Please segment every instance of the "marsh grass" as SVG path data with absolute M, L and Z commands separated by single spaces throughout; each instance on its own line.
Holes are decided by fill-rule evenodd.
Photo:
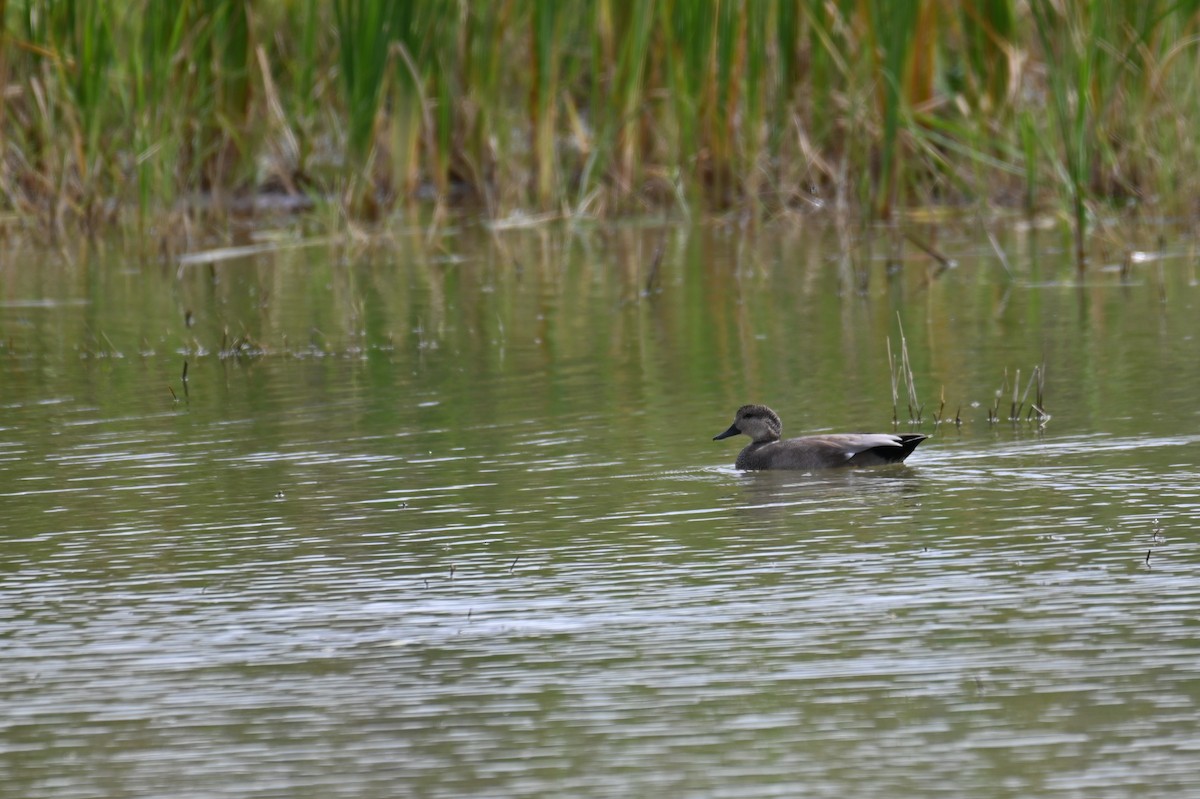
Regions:
M 4 41 L 0 56 L 0 212 L 35 227 L 59 231 L 135 218 L 145 234 L 169 235 L 180 227 L 171 214 L 228 213 L 232 197 L 284 192 L 340 205 L 343 219 L 370 221 L 425 199 L 479 209 L 495 220 L 539 214 L 605 216 L 659 210 L 691 215 L 737 210 L 758 216 L 835 209 L 872 221 L 931 206 L 960 206 L 978 213 L 998 204 L 1057 214 L 1074 229 L 1076 263 L 1087 263 L 1088 233 L 1108 203 L 1153 215 L 1195 213 L 1200 95 L 1199 3 L 976 0 L 950 5 L 927 0 L 709 0 L 585 0 L 567 5 L 549 0 L 462 4 L 448 0 L 290 0 L 199 0 L 187 3 L 11 0 L 0 4 Z
M 890 335 L 887 340 L 888 361 L 891 374 L 891 390 L 893 405 L 893 426 L 899 426 L 899 386 L 904 385 L 907 400 L 908 422 L 913 425 L 921 424 L 923 419 L 924 404 L 920 401 L 914 378 L 914 374 L 902 325 L 898 318 L 900 345 L 899 357 L 894 355 Z M 943 395 L 939 415 L 944 404 L 944 393 Z
M 1004 370 L 1002 382 L 995 392 L 991 406 L 987 408 L 987 423 L 993 426 L 1002 420 L 1001 403 L 1011 385 L 1011 402 L 1007 419 L 1014 425 L 1022 422 L 1035 425 L 1043 429 L 1052 417 L 1045 409 L 1046 366 L 1042 363 L 1034 366 L 1021 392 L 1021 370 L 1017 368 L 1010 382 L 1008 370 Z M 917 389 L 902 321 L 897 317 L 899 344 L 898 353 L 894 351 L 891 336 L 886 341 L 893 415 L 893 427 L 900 426 L 901 386 L 905 397 L 909 424 L 916 427 L 924 423 L 924 407 Z M 957 428 L 963 425 L 961 404 L 956 409 L 953 420 L 948 420 L 945 414 L 947 404 L 944 385 L 940 391 L 932 421 L 935 430 L 947 421 L 952 421 Z
M 1015 424 L 1022 422 L 1035 424 L 1041 429 L 1053 418 L 1045 409 L 1045 379 L 1046 369 L 1044 363 L 1034 367 L 1022 393 L 1021 388 L 1021 372 L 1018 368 L 1011 379 L 1006 368 L 999 388 L 995 391 L 992 405 L 988 409 L 988 423 L 993 426 L 1003 420 L 1000 406 L 1003 398 L 1011 385 L 1011 396 L 1008 421 Z M 1029 402 L 1031 390 L 1033 394 L 1033 401 Z

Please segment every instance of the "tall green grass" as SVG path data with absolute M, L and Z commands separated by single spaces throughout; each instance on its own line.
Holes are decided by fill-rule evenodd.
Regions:
M 302 191 L 361 220 L 406 212 L 411 202 L 432 199 L 497 217 L 541 213 L 606 216 L 653 211 L 700 214 L 738 210 L 775 213 L 834 206 L 874 219 L 933 205 L 1011 205 L 1058 213 L 1076 232 L 1076 257 L 1085 263 L 1088 225 L 1102 202 L 1158 214 L 1189 211 L 1198 187 L 1196 128 L 1200 128 L 1200 0 L 1074 3 L 1045 0 L 707 0 L 502 0 L 494 3 L 364 0 L 193 0 L 172 5 L 147 0 L 0 1 L 0 209 L 36 228 L 137 218 L 145 231 L 164 230 L 163 212 L 208 213 L 229 198 Z
M 1039 39 L 1045 53 L 1051 56 L 1055 67 L 1047 72 L 1053 113 L 1058 129 L 1063 179 L 1070 200 L 1075 236 L 1075 253 L 1077 268 L 1081 270 L 1086 262 L 1085 234 L 1086 224 L 1087 173 L 1091 169 L 1096 147 L 1094 142 L 1097 97 L 1093 95 L 1093 78 L 1101 52 L 1102 40 L 1093 39 L 1105 14 L 1090 12 L 1083 6 L 1066 6 L 1061 12 L 1048 0 L 1032 0 L 1030 7 Z
M 180 48 L 187 25 L 186 5 L 173 8 L 168 4 L 152 4 L 131 20 L 131 39 L 135 43 L 130 53 L 129 64 L 131 87 L 126 98 L 133 125 L 133 167 L 139 227 L 144 231 L 157 205 L 173 203 L 179 185 L 172 170 L 163 165 L 179 162 L 181 137 L 173 119 L 167 113 L 172 91 L 177 89 L 173 59 Z

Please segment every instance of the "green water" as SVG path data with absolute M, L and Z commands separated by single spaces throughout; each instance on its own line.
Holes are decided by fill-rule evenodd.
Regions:
M 0 264 L 0 792 L 15 797 L 772 796 L 1179 797 L 1192 787 L 1200 725 L 1200 457 L 1200 318 L 1194 253 L 1174 236 L 1164 259 L 1135 264 L 1128 278 L 1100 263 L 1078 284 L 1056 235 L 1002 234 L 1011 274 L 974 232 L 939 231 L 937 245 L 959 262 L 948 272 L 914 252 L 897 269 L 831 230 L 780 223 L 759 231 L 643 227 L 399 235 L 386 245 L 306 246 L 203 266 L 134 259 L 109 250 L 15 255 Z M 740 442 L 714 441 L 742 402 L 767 402 L 784 417 L 786 433 L 893 429 L 888 339 L 898 354 L 902 324 L 929 438 L 903 468 L 837 474 L 739 474 L 732 467 Z M 1048 424 L 1009 423 L 1012 383 L 1043 363 Z M 1001 423 L 987 421 L 1002 384 Z

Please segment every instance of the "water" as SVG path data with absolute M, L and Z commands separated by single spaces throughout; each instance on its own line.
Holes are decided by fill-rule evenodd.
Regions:
M 578 233 L 538 230 L 488 238 L 463 230 L 431 246 L 420 236 L 362 250 L 315 247 L 179 270 L 106 253 L 16 259 L 0 269 L 0 796 L 39 797 L 764 796 L 1182 797 L 1193 791 L 1200 708 L 1200 631 L 1197 293 L 1193 259 L 1181 243 L 1167 260 L 1139 264 L 1130 280 L 1100 268 L 1078 287 L 1049 239 L 1011 234 L 1012 279 L 978 240 L 944 233 L 940 243 L 961 265 L 940 275 L 915 255 L 895 274 L 862 255 L 869 290 L 859 295 L 837 239 L 821 230 L 691 231 L 631 227 Z M 769 402 L 792 432 L 891 428 L 888 337 L 898 353 L 902 323 L 930 434 L 905 468 L 835 474 L 741 474 L 731 468 L 739 443 L 711 441 L 743 401 Z M 1045 363 L 1048 425 L 987 423 L 997 388 L 1020 376 Z M 962 426 L 930 422 L 941 397 Z M 658 243 L 666 242 L 660 274 L 647 276 Z

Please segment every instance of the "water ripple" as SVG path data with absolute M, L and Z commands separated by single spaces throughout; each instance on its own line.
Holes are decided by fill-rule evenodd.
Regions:
M 582 435 L 510 436 L 488 453 L 453 449 L 433 456 L 410 438 L 366 435 L 245 444 L 222 423 L 195 432 L 107 430 L 31 464 L 21 433 L 8 430 L 5 501 L 24 508 L 5 529 L 10 548 L 1 574 L 0 779 L 30 799 L 182 793 L 196 797 L 392 796 L 399 784 L 414 795 L 741 796 L 939 795 L 1176 796 L 1189 785 L 1200 672 L 1193 645 L 1200 608 L 1200 543 L 1190 540 L 1200 506 L 1200 470 L 1181 462 L 1196 438 L 1066 437 L 995 444 L 945 439 L 904 469 L 824 474 L 743 474 L 726 467 L 663 468 L 634 454 L 578 451 Z

